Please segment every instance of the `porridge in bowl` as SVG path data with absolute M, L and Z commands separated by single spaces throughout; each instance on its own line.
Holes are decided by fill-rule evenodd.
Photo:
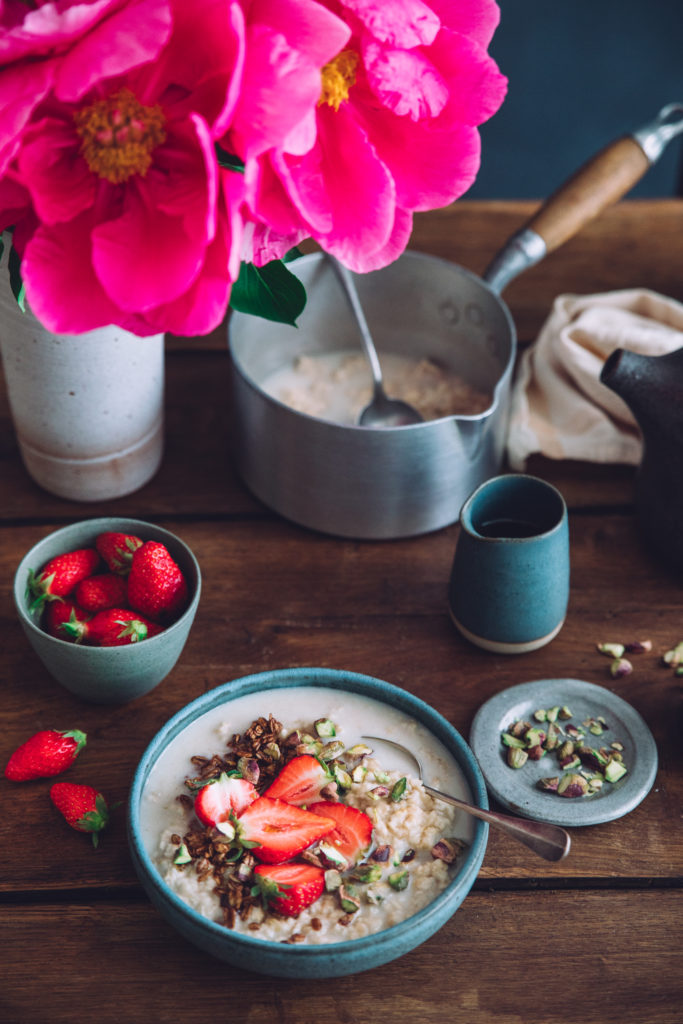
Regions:
M 421 758 L 428 784 L 465 799 L 472 799 L 463 774 L 453 757 L 426 728 L 401 711 L 366 696 L 317 687 L 298 687 L 295 707 L 306 708 L 306 717 L 295 716 L 293 693 L 286 690 L 263 691 L 243 696 L 200 717 L 169 745 L 152 770 L 143 795 L 145 841 L 158 872 L 174 893 L 204 917 L 251 937 L 296 944 L 325 944 L 374 934 L 409 917 L 433 901 L 456 876 L 473 834 L 472 820 L 425 793 L 412 762 L 380 742 L 365 740 L 364 735 L 382 736 L 404 744 Z

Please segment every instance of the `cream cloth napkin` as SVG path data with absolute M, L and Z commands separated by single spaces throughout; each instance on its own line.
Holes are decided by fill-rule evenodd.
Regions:
M 683 347 L 683 304 L 648 290 L 633 289 L 585 296 L 567 294 L 559 296 L 536 341 L 522 355 L 512 391 L 510 424 L 507 447 L 508 460 L 512 469 L 523 470 L 527 458 L 536 452 L 555 459 L 564 458 L 597 462 L 640 463 L 642 449 L 640 432 L 625 402 L 599 381 L 604 360 L 616 348 L 626 348 L 644 354 L 661 355 Z

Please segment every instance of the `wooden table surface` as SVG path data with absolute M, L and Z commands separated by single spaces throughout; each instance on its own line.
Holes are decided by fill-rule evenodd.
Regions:
M 20 463 L 3 388 L 0 400 L 0 545 L 3 721 L 0 761 L 37 729 L 80 727 L 90 740 L 68 778 L 97 785 L 111 801 L 125 801 L 137 762 L 156 730 L 184 704 L 229 679 L 275 667 L 317 665 L 363 672 L 391 681 L 430 702 L 466 737 L 476 710 L 488 697 L 517 682 L 546 677 L 576 677 L 608 687 L 632 704 L 648 722 L 658 744 L 660 768 L 652 791 L 630 815 L 612 823 L 573 830 L 571 855 L 552 866 L 492 830 L 480 876 L 460 910 L 431 940 L 396 962 L 354 977 L 308 982 L 267 978 L 215 962 L 180 939 L 151 906 L 134 876 L 125 836 L 125 807 L 119 807 L 96 852 L 88 839 L 67 827 L 49 802 L 47 780 L 20 785 L 0 780 L 1 914 L 0 1018 L 7 1024 L 42 1022 L 198 1022 L 231 1020 L 243 1024 L 414 1024 L 579 1021 L 583 1024 L 679 1024 L 683 1018 L 683 680 L 659 664 L 659 654 L 683 638 L 682 575 L 653 560 L 640 544 L 632 515 L 633 469 L 535 461 L 530 468 L 559 485 L 570 507 L 572 581 L 568 620 L 558 637 L 541 651 L 513 657 L 491 655 L 468 645 L 451 627 L 444 598 L 458 526 L 420 538 L 375 543 L 336 539 L 312 533 L 277 517 L 248 494 L 230 466 L 225 332 L 202 339 L 170 339 L 167 358 L 167 449 L 160 473 L 136 495 L 98 505 L 80 505 L 47 495 L 31 482 Z M 104 514 L 130 515 L 159 523 L 184 537 L 201 563 L 204 587 L 195 625 L 177 667 L 150 695 L 123 707 L 96 707 L 74 697 L 54 682 L 31 651 L 20 629 L 11 600 L 10 581 L 23 552 L 52 529 L 76 519 Z M 557 294 L 646 286 L 683 301 L 683 201 L 624 201 L 508 288 L 506 295 L 523 342 L 532 340 Z M 450 210 L 417 219 L 413 246 L 481 271 L 503 240 L 523 222 L 535 203 L 462 202 Z M 654 652 L 636 659 L 633 674 L 614 682 L 594 643 L 606 640 L 651 638 Z

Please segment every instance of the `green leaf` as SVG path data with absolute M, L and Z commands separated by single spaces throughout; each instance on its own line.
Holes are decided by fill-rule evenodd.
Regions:
M 302 257 L 303 255 L 302 251 L 296 246 L 294 246 L 284 254 L 282 258 L 282 262 L 285 263 L 293 262 L 295 260 Z
M 244 162 L 240 158 L 233 154 L 229 153 L 225 150 L 217 143 L 215 143 L 215 150 L 217 161 L 219 166 L 240 173 L 244 174 L 245 170 Z
M 296 326 L 296 321 L 306 305 L 306 291 L 300 280 L 288 270 L 280 260 L 274 260 L 261 267 L 256 267 L 250 263 L 242 262 L 239 277 L 232 287 L 230 303 L 232 308 L 243 313 L 257 315 L 269 320 Z
M 21 275 L 21 260 L 13 246 L 9 254 L 8 264 L 11 289 L 22 312 L 26 312 L 24 284 Z

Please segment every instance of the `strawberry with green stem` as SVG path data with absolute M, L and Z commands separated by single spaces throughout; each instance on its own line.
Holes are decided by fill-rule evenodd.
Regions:
M 37 732 L 17 748 L 10 757 L 5 770 L 5 777 L 12 781 L 25 781 L 54 776 L 61 773 L 71 766 L 87 742 L 87 735 L 78 729 L 60 731 L 50 729 Z
M 98 535 L 95 542 L 95 547 L 111 572 L 125 576 L 130 572 L 134 552 L 143 544 L 143 540 L 134 535 L 110 531 Z
M 89 785 L 63 782 L 53 784 L 50 790 L 50 799 L 71 827 L 78 831 L 91 834 L 93 845 L 97 848 L 99 840 L 99 832 L 105 828 L 109 820 L 109 808 L 104 797 L 96 788 Z
M 27 597 L 32 598 L 31 610 L 42 607 L 45 602 L 61 599 L 69 595 L 79 582 L 93 574 L 100 561 L 99 555 L 94 548 L 84 548 L 61 554 L 49 560 L 38 573 L 29 569 L 27 584 Z
M 85 634 L 87 623 L 91 616 L 82 609 L 72 600 L 65 598 L 61 600 L 48 602 L 44 614 L 42 624 L 47 633 L 52 636 L 70 642 L 79 643 Z
M 128 609 L 112 608 L 97 612 L 83 627 L 76 630 L 88 645 L 103 647 L 122 646 L 139 642 L 158 634 L 162 630 L 159 625 Z M 72 625 L 68 622 L 62 626 L 67 635 L 72 634 Z

